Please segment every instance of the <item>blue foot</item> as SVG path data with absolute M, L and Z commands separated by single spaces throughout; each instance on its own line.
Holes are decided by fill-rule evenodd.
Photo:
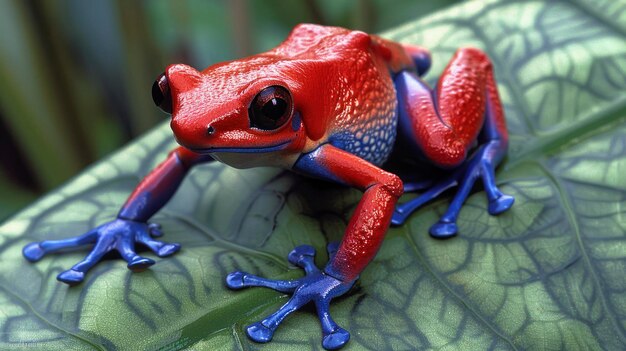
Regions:
M 315 302 L 323 333 L 322 346 L 329 350 L 338 349 L 348 342 L 350 335 L 346 330 L 340 327 L 332 320 L 329 310 L 330 301 L 335 297 L 345 294 L 353 285 L 355 281 L 345 282 L 328 275 L 323 271 L 316 267 L 314 262 L 315 252 L 314 247 L 304 245 L 295 248 L 288 256 L 289 262 L 304 269 L 306 273 L 305 277 L 294 280 L 272 280 L 237 271 L 229 274 L 226 279 L 227 287 L 237 290 L 246 287 L 266 287 L 280 292 L 293 294 L 290 300 L 277 311 L 259 322 L 253 323 L 246 328 L 247 335 L 254 341 L 263 343 L 271 341 L 274 333 L 278 327 L 287 316 L 309 302 Z M 331 259 L 338 248 L 338 244 L 329 244 L 327 248 Z
M 402 204 L 397 205 L 392 216 L 391 224 L 395 226 L 402 225 L 408 218 L 411 214 L 428 202 L 436 198 L 445 191 L 457 184 L 455 173 L 451 177 L 439 182 L 431 187 L 415 199 Z
M 165 257 L 170 256 L 179 251 L 180 249 L 180 244 L 174 243 L 170 243 L 168 244 L 163 244 L 163 246 L 155 252 L 159 257 Z
M 506 211 L 514 204 L 515 198 L 509 195 L 504 195 L 504 194 L 499 197 L 489 202 L 488 208 L 488 212 L 492 215 L 497 215 Z
M 250 325 L 246 328 L 246 332 L 250 339 L 260 343 L 265 343 L 270 342 L 273 336 L 274 331 L 260 322 L 257 322 Z
M 61 273 L 57 276 L 57 280 L 67 284 L 71 286 L 74 286 L 78 284 L 83 281 L 85 273 L 83 272 L 72 269 L 66 271 Z
M 154 260 L 137 255 L 135 251 L 135 243 L 144 244 L 161 257 L 172 255 L 180 249 L 180 244 L 164 243 L 153 239 L 153 236 L 161 236 L 160 225 L 142 223 L 121 219 L 117 219 L 90 231 L 80 236 L 61 240 L 49 240 L 28 244 L 23 249 L 23 254 L 26 259 L 32 262 L 40 260 L 44 255 L 64 249 L 77 247 L 89 244 L 95 244 L 90 253 L 81 261 L 68 270 L 63 272 L 57 276 L 58 280 L 72 286 L 82 282 L 87 271 L 100 261 L 105 254 L 116 249 L 128 263 L 127 267 L 134 272 L 139 272 L 143 271 L 156 262 Z
M 350 334 L 346 330 L 342 328 L 338 328 L 338 329 L 331 333 L 323 337 L 322 345 L 325 349 L 330 350 L 334 350 L 340 348 L 348 342 L 350 338 Z
M 458 231 L 458 228 L 455 222 L 445 222 L 441 220 L 430 228 L 429 232 L 431 236 L 440 239 L 444 239 L 452 237 L 456 235 Z
M 236 290 L 242 289 L 242 288 L 246 287 L 245 282 L 244 284 L 244 279 L 246 276 L 246 274 L 242 272 L 238 271 L 231 273 L 227 275 L 226 280 L 226 286 L 231 289 Z
M 489 204 L 488 211 L 491 215 L 501 214 L 510 208 L 514 202 L 514 197 L 502 193 L 495 184 L 495 174 L 494 169 L 505 150 L 500 140 L 492 140 L 480 146 L 478 150 L 446 179 L 436 184 L 415 199 L 402 204 L 397 205 L 391 220 L 393 225 L 402 225 L 412 213 L 428 202 L 438 197 L 441 193 L 454 186 L 458 186 L 458 190 L 446 213 L 441 217 L 440 221 L 431 227 L 429 231 L 432 236 L 439 239 L 452 237 L 458 233 L 456 221 L 460 211 L 474 184 L 478 179 L 482 179 Z
M 45 252 L 41 247 L 39 243 L 35 242 L 36 243 L 31 243 L 27 245 L 23 248 L 23 255 L 27 260 L 31 262 L 35 262 L 41 259 L 45 254 Z
M 148 258 L 137 256 L 128 263 L 127 268 L 133 271 L 134 272 L 140 272 L 145 271 L 148 267 L 152 266 L 155 262 L 154 260 Z

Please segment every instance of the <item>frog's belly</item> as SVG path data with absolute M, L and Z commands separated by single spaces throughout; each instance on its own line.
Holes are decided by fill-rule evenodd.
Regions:
M 334 132 L 328 140 L 332 145 L 351 153 L 376 165 L 380 166 L 385 163 L 391 154 L 396 139 L 397 129 L 397 109 L 394 109 L 391 113 L 375 118 L 368 119 L 365 123 L 357 123 L 342 130 Z

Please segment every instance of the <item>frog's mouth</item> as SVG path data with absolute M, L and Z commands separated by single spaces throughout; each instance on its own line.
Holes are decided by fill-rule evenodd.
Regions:
M 197 148 L 188 148 L 193 151 L 200 154 L 206 154 L 227 152 L 230 153 L 265 153 L 279 151 L 285 149 L 293 140 L 288 140 L 277 144 L 268 146 L 240 147 L 219 147 Z

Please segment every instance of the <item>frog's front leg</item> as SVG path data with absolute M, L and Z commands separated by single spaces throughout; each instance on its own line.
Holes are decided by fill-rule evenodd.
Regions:
M 176 243 L 167 243 L 153 239 L 162 235 L 159 224 L 154 223 L 148 224 L 147 220 L 164 205 L 173 195 L 191 166 L 201 162 L 206 162 L 213 160 L 208 156 L 200 155 L 180 147 L 169 154 L 168 158 L 163 162 L 146 177 L 142 181 L 123 206 L 116 219 L 91 230 L 84 234 L 73 238 L 36 242 L 26 245 L 23 250 L 23 254 L 26 259 L 32 262 L 38 261 L 46 254 L 70 248 L 91 244 L 95 244 L 90 253 L 70 269 L 59 274 L 56 279 L 70 285 L 75 285 L 83 281 L 86 272 L 100 261 L 104 255 L 111 251 L 116 250 L 128 263 L 127 267 L 136 272 L 143 271 L 155 263 L 152 259 L 140 256 L 136 253 L 135 244 L 140 243 L 151 249 L 157 256 L 162 257 L 172 255 L 180 249 L 180 245 Z
M 289 261 L 305 269 L 306 277 L 291 281 L 276 281 L 262 278 L 241 272 L 231 273 L 227 278 L 227 286 L 234 289 L 253 286 L 263 286 L 279 291 L 293 294 L 290 300 L 276 312 L 263 320 L 248 327 L 247 332 L 250 338 L 259 342 L 267 342 L 271 340 L 273 333 L 286 316 L 309 302 L 315 303 L 322 327 L 323 335 L 322 346 L 327 349 L 338 349 L 349 340 L 349 333 L 337 325 L 330 316 L 329 309 L 330 300 L 348 291 L 368 263 L 372 260 L 379 248 L 390 223 L 395 204 L 403 189 L 401 180 L 395 175 L 382 170 L 356 156 L 330 145 L 325 144 L 314 151 L 302 156 L 293 168 L 305 174 L 341 183 L 361 189 L 364 193 L 347 227 L 344 237 L 339 247 L 329 246 L 330 259 L 324 270 L 319 270 L 313 263 L 314 250 L 307 246 L 296 248 L 289 256 Z
M 450 169 L 450 176 L 436 183 L 425 192 L 415 199 L 397 207 L 392 220 L 394 225 L 401 225 L 411 213 L 449 188 L 458 185 L 459 189 L 447 211 L 430 230 L 432 236 L 442 238 L 453 236 L 457 233 L 456 218 L 473 185 L 478 178 L 482 179 L 489 203 L 488 212 L 493 215 L 506 211 L 513 205 L 514 198 L 501 192 L 496 185 L 494 169 L 505 155 L 508 145 L 508 136 L 503 112 L 492 70 L 492 65 L 486 54 L 479 49 L 459 49 L 444 71 L 441 78 L 436 92 L 434 92 L 412 72 L 405 71 L 398 74 L 395 80 L 400 105 L 399 122 L 401 136 L 415 147 L 415 151 L 423 155 L 437 166 Z M 467 159 L 468 150 L 472 148 L 477 140 L 478 146 L 472 155 Z

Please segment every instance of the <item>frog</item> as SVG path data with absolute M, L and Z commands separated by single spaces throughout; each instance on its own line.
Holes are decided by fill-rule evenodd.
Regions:
M 361 31 L 313 24 L 299 24 L 282 43 L 270 51 L 241 59 L 215 64 L 201 71 L 184 64 L 170 64 L 152 85 L 152 97 L 158 107 L 171 116 L 171 127 L 178 146 L 139 183 L 113 220 L 72 238 L 30 243 L 23 248 L 23 256 L 32 263 L 53 252 L 90 244 L 95 245 L 85 258 L 57 276 L 58 280 L 73 287 L 83 281 L 86 273 L 110 251 L 118 251 L 131 271 L 140 272 L 154 264 L 155 260 L 137 254 L 136 244 L 144 245 L 159 257 L 167 257 L 179 251 L 181 245 L 157 240 L 163 233 L 159 224 L 147 222 L 173 195 L 193 166 L 217 161 L 239 169 L 255 167 L 275 167 L 357 189 L 363 193 L 350 218 L 341 242 L 327 244 L 328 262 L 322 269 L 315 265 L 315 249 L 308 245 L 297 246 L 287 255 L 288 262 L 305 270 L 302 279 L 274 280 L 239 271 L 228 274 L 224 284 L 234 290 L 252 287 L 266 287 L 291 296 L 285 304 L 267 317 L 246 327 L 248 337 L 257 342 L 269 342 L 282 321 L 290 314 L 311 302 L 315 305 L 322 329 L 322 346 L 327 350 L 342 348 L 350 340 L 350 333 L 335 322 L 329 311 L 331 300 L 348 293 L 378 251 L 390 226 L 403 224 L 410 215 L 451 188 L 458 187 L 447 210 L 429 229 L 430 236 L 440 239 L 450 238 L 458 234 L 457 217 L 475 182 L 481 179 L 488 202 L 487 211 L 493 216 L 509 210 L 516 199 L 500 191 L 496 183 L 495 170 L 505 157 L 508 149 L 508 135 L 504 111 L 499 95 L 492 62 L 486 53 L 477 48 L 466 47 L 456 50 L 433 88 L 423 79 L 432 63 L 431 53 L 424 47 L 394 41 Z M 436 171 L 411 179 L 411 169 L 404 175 L 385 168 L 392 159 L 410 160 L 414 173 L 420 173 L 419 164 Z M 399 204 L 400 196 L 409 192 L 420 192 L 417 197 Z

